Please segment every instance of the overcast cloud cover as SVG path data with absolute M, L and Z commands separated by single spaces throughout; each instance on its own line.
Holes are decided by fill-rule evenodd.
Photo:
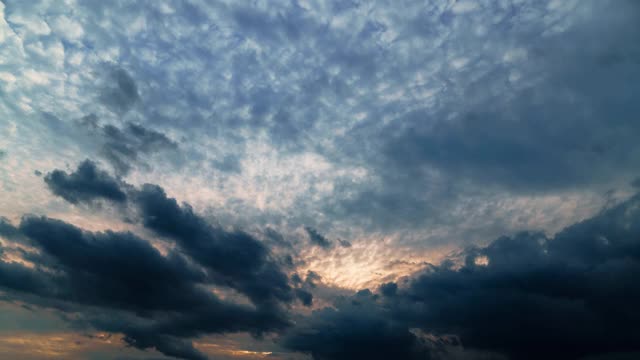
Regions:
M 341 0 L 189 1 L 0 0 L 0 354 L 22 359 L 444 359 L 631 359 L 640 356 L 640 285 L 640 73 L 640 2 L 632 0 L 473 0 L 377 1 Z

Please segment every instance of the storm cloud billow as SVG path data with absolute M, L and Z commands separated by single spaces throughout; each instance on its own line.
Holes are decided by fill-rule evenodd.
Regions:
M 498 238 L 486 246 L 467 249 L 461 257 L 462 264 L 457 267 L 453 261 L 446 261 L 437 266 L 431 265 L 399 284 L 388 283 L 381 286 L 379 295 L 363 290 L 352 298 L 339 301 L 337 307 L 315 312 L 306 322 L 286 336 L 284 344 L 290 348 L 310 352 L 316 359 L 381 358 L 398 357 L 410 359 L 421 340 L 409 330 L 418 329 L 434 336 L 456 336 L 459 340 L 456 346 L 473 351 L 464 353 L 467 358 L 490 354 L 511 359 L 529 359 L 548 358 L 577 359 L 603 354 L 612 358 L 617 352 L 640 352 L 640 334 L 634 329 L 640 317 L 637 307 L 640 295 L 636 280 L 640 274 L 640 196 L 636 195 L 627 201 L 579 223 L 569 226 L 550 239 L 541 233 L 524 233 Z M 427 353 L 438 356 L 440 346 L 426 341 Z
M 15 263 L 2 262 L 0 281 L 2 287 L 16 291 L 14 298 L 38 306 L 55 308 L 63 312 L 75 313 L 80 316 L 73 321 L 107 331 L 125 333 L 127 343 L 140 348 L 154 348 L 166 354 L 189 359 L 206 358 L 193 348 L 184 338 L 204 333 L 247 331 L 258 333 L 284 327 L 289 320 L 275 312 L 264 313 L 245 305 L 239 305 L 223 301 L 201 286 L 212 283 L 206 271 L 191 263 L 188 258 L 173 250 L 164 256 L 146 240 L 126 232 L 88 232 L 62 221 L 43 217 L 26 216 L 17 229 L 39 253 L 26 256 L 26 260 L 38 264 L 34 267 Z
M 248 234 L 240 232 L 228 232 L 212 227 L 203 219 L 194 213 L 191 207 L 187 204 L 180 206 L 175 199 L 167 197 L 163 189 L 159 186 L 146 184 L 136 194 L 136 202 L 139 207 L 144 226 L 160 234 L 173 238 L 179 246 L 195 260 L 211 271 L 211 276 L 219 283 L 232 287 L 245 294 L 256 304 L 268 304 L 274 301 L 292 301 L 292 294 L 287 277 L 281 270 L 279 266 L 270 256 L 269 250 L 261 243 Z
M 77 171 L 68 175 L 59 169 L 54 171 L 44 179 L 54 193 L 75 204 L 80 200 L 87 202 L 102 198 L 118 203 L 130 199 L 130 203 L 144 227 L 160 235 L 169 237 L 189 256 L 208 271 L 210 279 L 222 285 L 231 287 L 248 296 L 255 304 L 272 305 L 278 302 L 290 302 L 293 298 L 292 290 L 288 283 L 288 278 L 281 269 L 279 264 L 265 245 L 247 233 L 226 231 L 221 228 L 212 226 L 203 218 L 195 213 L 189 204 L 179 205 L 175 199 L 167 197 L 164 189 L 157 185 L 145 184 L 139 189 L 116 179 L 103 170 L 98 169 L 93 162 L 86 160 L 79 165 Z
M 75 172 L 68 174 L 61 170 L 55 170 L 45 176 L 44 181 L 52 192 L 57 195 L 72 203 L 87 202 L 101 198 L 116 202 L 122 202 L 126 201 L 126 195 L 117 180 L 104 171 L 99 169 L 93 161 L 86 160 L 78 166 Z

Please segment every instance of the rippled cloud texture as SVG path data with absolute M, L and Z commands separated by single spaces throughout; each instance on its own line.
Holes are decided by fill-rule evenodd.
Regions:
M 632 0 L 250 1 L 186 1 L 0 0 L 0 354 L 22 359 L 435 359 L 631 359 L 640 356 L 640 310 L 640 197 L 640 3 Z

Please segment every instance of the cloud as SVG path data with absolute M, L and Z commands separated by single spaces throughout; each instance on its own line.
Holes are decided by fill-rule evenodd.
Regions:
M 373 180 L 359 187 L 346 187 L 328 203 L 326 208 L 336 219 L 345 216 L 365 221 L 367 226 L 398 230 L 430 223 L 441 224 L 456 216 L 458 208 L 471 197 L 514 196 L 525 194 L 547 194 L 601 188 L 628 181 L 636 176 L 638 154 L 640 150 L 635 139 L 640 133 L 640 128 L 633 115 L 639 111 L 636 100 L 626 94 L 638 92 L 634 84 L 623 79 L 638 77 L 637 44 L 634 40 L 640 33 L 637 20 L 637 4 L 625 1 L 612 6 L 602 2 L 581 2 L 562 29 L 551 30 L 546 22 L 557 15 L 531 3 L 515 4 L 510 15 L 496 2 L 489 2 L 468 13 L 453 15 L 445 11 L 454 23 L 467 28 L 470 33 L 482 28 L 482 35 L 465 36 L 454 30 L 445 32 L 448 43 L 455 44 L 455 50 L 431 48 L 433 58 L 441 56 L 448 58 L 446 65 L 435 60 L 436 71 L 425 62 L 424 71 L 436 75 L 425 75 L 421 82 L 386 107 L 370 106 L 364 119 L 350 130 L 338 144 L 342 161 L 361 161 L 367 164 Z M 546 14 L 539 21 L 514 23 L 516 18 L 529 11 Z M 426 34 L 416 32 L 404 35 L 438 39 L 438 23 Z M 484 10 L 504 20 L 491 25 L 482 20 Z M 467 2 L 457 2 L 453 9 L 469 9 Z M 424 98 L 418 97 L 422 89 L 429 94 Z M 595 43 L 591 40 L 597 37 L 603 40 Z
M 95 137 L 100 145 L 100 154 L 115 168 L 118 173 L 123 175 L 127 173 L 136 165 L 149 167 L 144 158 L 156 153 L 177 151 L 178 146 L 175 142 L 162 133 L 135 123 L 127 123 L 122 127 L 110 124 L 100 125 L 97 116 L 93 115 L 89 115 L 84 117 L 79 121 L 80 125 L 88 131 L 90 136 Z
M 280 233 L 274 229 L 270 227 L 266 227 L 264 230 L 264 234 L 265 240 L 272 244 L 272 247 L 281 247 L 289 249 L 292 248 L 292 244 L 286 240 L 284 236 Z
M 338 303 L 337 308 L 326 308 L 315 311 L 309 318 L 298 324 L 295 330 L 282 339 L 282 345 L 290 349 L 310 353 L 316 360 L 377 359 L 427 359 L 429 354 L 428 347 L 405 326 L 401 323 L 396 323 L 390 319 L 390 312 L 377 305 L 370 293 L 362 293 Z
M 392 282 L 388 283 L 386 283 L 381 285 L 379 289 L 379 292 L 383 295 L 389 297 L 395 296 L 397 292 L 398 288 L 397 284 Z
M 76 227 L 58 220 L 46 218 L 25 217 L 20 224 L 20 231 L 37 245 L 65 274 L 65 280 L 53 283 L 58 288 L 50 289 L 49 297 L 58 292 L 57 298 L 73 300 L 80 303 L 110 306 L 137 311 L 164 309 L 185 309 L 191 306 L 195 307 L 210 302 L 206 293 L 200 292 L 193 287 L 195 283 L 204 281 L 204 274 L 189 266 L 187 261 L 174 252 L 164 257 L 146 241 L 128 233 L 117 233 L 113 232 L 97 233 L 84 232 Z M 174 292 L 170 289 L 181 289 Z M 64 284 L 68 287 L 59 286 Z
M 589 219 L 566 228 L 550 239 L 541 233 L 523 233 L 510 237 L 502 237 L 483 247 L 471 247 L 462 254 L 460 268 L 450 261 L 438 266 L 431 265 L 402 283 L 387 283 L 379 288 L 381 296 L 365 290 L 350 298 L 338 298 L 335 309 L 323 309 L 302 320 L 282 338 L 282 345 L 292 350 L 309 352 L 318 359 L 339 359 L 357 356 L 417 358 L 441 354 L 463 346 L 468 351 L 503 355 L 515 358 L 537 357 L 551 349 L 560 356 L 574 358 L 618 351 L 637 351 L 637 340 L 632 329 L 636 316 L 635 305 L 640 298 L 632 282 L 640 273 L 640 249 L 637 239 L 640 234 L 640 195 L 634 197 Z M 100 330 L 127 333 L 126 341 L 141 348 L 154 347 L 168 354 L 179 354 L 185 358 L 200 358 L 183 339 L 202 333 L 226 331 L 281 329 L 287 325 L 286 316 L 273 305 L 275 301 L 289 302 L 293 293 L 306 306 L 311 305 L 312 295 L 300 286 L 292 290 L 264 248 L 247 234 L 226 232 L 210 225 L 186 204 L 181 206 L 156 185 L 146 185 L 139 189 L 129 188 L 129 199 L 138 209 L 143 226 L 161 235 L 174 239 L 187 258 L 172 251 L 164 257 L 145 241 L 129 233 L 89 233 L 57 220 L 25 217 L 17 229 L 42 251 L 42 257 L 25 257 L 40 266 L 34 269 L 15 263 L 2 262 L 0 277 L 3 287 L 44 299 L 117 309 L 125 312 L 106 317 L 86 312 L 83 320 Z M 229 304 L 202 294 L 194 284 L 211 283 L 232 287 L 247 295 L 258 308 Z M 131 314 L 148 311 L 175 311 L 175 317 L 145 320 Z M 317 274 L 310 272 L 305 282 L 294 276 L 293 284 L 312 287 Z M 159 280 L 145 285 L 145 294 L 136 294 L 136 287 L 153 273 Z M 164 295 L 171 283 L 171 290 L 184 282 L 185 290 Z M 15 228 L 5 220 L 3 234 L 15 234 Z M 229 326 L 218 319 L 230 315 Z M 204 319 L 214 321 L 215 326 L 201 324 Z M 58 269 L 58 273 L 46 271 L 42 267 Z M 219 254 L 238 261 L 226 262 Z M 419 335 L 413 329 L 419 329 L 430 336 Z M 190 265 L 189 259 L 203 267 Z M 146 260 L 129 263 L 133 258 Z M 459 339 L 451 342 L 450 334 Z
M 92 200 L 101 198 L 119 203 L 125 202 L 127 198 L 126 194 L 121 188 L 121 183 L 106 172 L 97 168 L 96 164 L 88 159 L 79 164 L 75 172 L 68 174 L 61 170 L 55 170 L 47 174 L 44 178 L 45 183 L 54 194 L 59 196 L 71 203 L 76 204 L 80 202 L 91 202 Z
M 11 239 L 14 238 L 19 235 L 19 231 L 13 226 L 9 220 L 3 217 L 0 217 L 0 236 L 6 237 Z
M 101 102 L 114 112 L 122 114 L 128 111 L 135 103 L 139 101 L 139 96 L 137 87 L 135 82 L 128 72 L 123 69 L 119 68 L 117 69 L 112 69 L 105 80 L 99 98 Z
M 304 306 L 310 307 L 313 303 L 313 295 L 309 292 L 305 290 L 301 289 L 296 289 L 295 292 L 297 298 L 301 301 Z
M 309 239 L 313 244 L 321 247 L 325 249 L 331 248 L 332 244 L 327 238 L 326 238 L 313 228 L 307 226 L 307 227 L 304 228 L 307 233 L 309 237 Z
M 140 349 L 153 348 L 168 355 L 189 359 L 205 359 L 186 339 L 200 334 L 245 331 L 256 333 L 278 329 L 289 325 L 286 315 L 273 309 L 266 310 L 221 300 L 205 288 L 212 280 L 206 270 L 193 264 L 189 258 L 172 249 L 164 256 L 146 240 L 126 232 L 88 232 L 62 221 L 43 217 L 28 216 L 23 218 L 18 228 L 20 232 L 39 253 L 33 253 L 25 259 L 36 265 L 31 267 L 15 262 L 0 261 L 0 286 L 10 290 L 9 297 L 42 307 L 51 307 L 68 314 L 68 320 L 80 326 L 90 326 L 103 331 L 123 333 L 127 343 Z
M 136 188 L 98 168 L 94 162 L 85 159 L 72 174 L 57 169 L 45 176 L 45 181 L 53 193 L 72 203 L 92 203 L 99 199 L 120 204 L 125 213 L 131 212 L 145 228 L 172 241 L 177 247 L 163 255 L 147 241 L 130 233 L 114 232 L 88 232 L 62 221 L 43 217 L 25 216 L 17 229 L 7 220 L 3 219 L 0 227 L 1 235 L 9 239 L 26 238 L 29 244 L 40 251 L 21 251 L 21 258 L 34 266 L 4 261 L 0 262 L 0 286 L 16 291 L 13 297 L 41 306 L 80 313 L 73 321 L 105 331 L 125 333 L 125 342 L 140 349 L 155 348 L 164 354 L 190 359 L 204 358 L 186 339 L 202 334 L 245 331 L 256 335 L 290 326 L 286 308 L 296 297 L 306 306 L 311 306 L 313 295 L 302 288 L 292 289 L 280 263 L 261 242 L 244 232 L 228 231 L 210 224 L 187 204 L 179 205 L 175 199 L 169 198 L 160 186 L 149 184 Z M 205 288 L 216 286 L 234 290 L 247 297 L 251 305 L 223 301 Z M 97 307 L 106 313 L 97 312 L 85 307 Z
M 54 193 L 73 203 L 84 202 L 90 203 L 96 199 L 112 200 L 117 203 L 129 202 L 135 209 L 142 225 L 160 235 L 171 238 L 187 254 L 194 260 L 207 269 L 212 280 L 221 285 L 232 287 L 249 297 L 256 305 L 273 306 L 280 302 L 290 302 L 293 298 L 292 290 L 279 262 L 274 258 L 266 246 L 249 234 L 238 231 L 229 231 L 210 225 L 206 220 L 195 213 L 189 204 L 179 205 L 175 198 L 168 198 L 163 188 L 157 185 L 145 184 L 139 189 L 115 179 L 102 170 L 96 168 L 93 162 L 85 159 L 76 172 L 69 175 L 59 170 L 54 171 L 44 179 Z
M 352 246 L 352 245 L 349 241 L 340 239 L 338 239 L 338 243 L 343 247 L 347 247 L 347 248 Z
M 415 268 L 431 255 L 526 228 L 552 232 L 598 211 L 605 191 L 629 184 L 637 175 L 640 156 L 638 121 L 638 5 L 634 0 L 534 1 L 282 1 L 241 3 L 196 1 L 180 3 L 78 0 L 71 8 L 52 1 L 0 1 L 0 89 L 0 169 L 5 215 L 13 221 L 26 212 L 52 215 L 75 223 L 107 228 L 115 219 L 51 200 L 51 193 L 76 203 L 115 202 L 129 228 L 149 238 L 165 257 L 175 252 L 205 277 L 193 286 L 216 295 L 225 307 L 231 297 L 264 323 L 278 324 L 297 303 L 324 306 L 338 291 L 313 280 L 288 282 L 288 272 L 314 270 L 326 279 L 346 286 L 367 283 L 381 293 L 353 299 L 368 309 L 359 313 L 348 304 L 339 304 L 335 314 L 313 317 L 309 329 L 324 330 L 352 314 L 364 324 L 382 324 L 369 335 L 375 339 L 397 331 L 398 343 L 417 347 L 392 350 L 396 356 L 423 354 L 425 338 L 412 330 L 459 332 L 465 346 L 520 355 L 511 337 L 498 337 L 455 315 L 495 314 L 497 325 L 509 329 L 469 278 L 503 302 L 539 311 L 545 302 L 551 314 L 571 302 L 594 303 L 576 289 L 569 297 L 542 295 L 509 280 L 535 267 L 556 274 L 584 261 L 612 276 L 611 285 L 625 275 L 614 268 L 635 261 L 632 256 L 619 258 L 597 247 L 566 245 L 572 252 L 550 248 L 558 238 L 529 233 L 470 250 L 468 263 L 429 268 L 408 282 L 387 283 Z M 150 314 L 137 308 L 117 305 L 106 294 L 103 305 L 74 304 L 85 323 L 128 334 L 131 344 L 163 346 L 164 352 L 198 358 L 185 340 L 207 332 L 221 322 L 219 313 L 154 310 Z M 74 289 L 62 283 L 71 265 L 43 250 L 32 252 L 3 238 L 2 268 L 12 296 L 19 292 L 35 303 L 58 301 L 47 289 Z M 88 158 L 101 160 L 116 170 L 109 175 L 96 168 L 93 181 L 85 169 L 63 170 L 63 164 Z M 338 348 L 321 349 L 319 339 L 307 334 L 296 346 L 323 357 L 342 356 Z M 545 298 L 529 305 L 503 299 L 506 291 L 488 283 L 490 275 L 518 292 L 512 297 Z M 586 264 L 581 275 L 600 287 L 591 293 L 603 295 L 605 287 Z M 223 223 L 241 226 L 247 233 L 217 226 L 202 214 L 215 213 Z M 366 337 L 367 329 L 359 328 L 353 336 L 345 335 L 345 350 Z M 33 169 L 54 169 L 44 190 Z M 586 317 L 619 318 L 584 304 Z M 110 237 L 82 231 L 79 244 Z M 440 292 L 457 294 L 444 305 L 429 294 Z M 440 306 L 452 313 L 446 320 L 428 310 Z M 606 270 L 597 265 L 597 255 L 614 259 Z M 569 304 L 563 320 L 577 314 Z M 613 325 L 594 322 L 595 326 L 612 331 Z M 240 320 L 247 332 L 259 328 Z M 566 262 L 549 255 L 562 252 Z M 89 271 L 74 265 L 72 273 Z M 525 284 L 538 284 L 522 274 Z
M 242 170 L 242 166 L 237 156 L 227 155 L 221 160 L 214 161 L 214 167 L 221 171 L 225 172 L 234 173 L 240 173 Z
M 417 329 L 436 337 L 456 336 L 464 349 L 487 354 L 499 354 L 515 359 L 533 359 L 541 357 L 578 358 L 614 353 L 639 351 L 640 339 L 634 329 L 638 319 L 637 303 L 640 299 L 635 280 L 640 274 L 640 194 L 591 218 L 568 227 L 551 238 L 532 232 L 498 238 L 485 247 L 468 248 L 464 253 L 459 267 L 452 261 L 446 261 L 438 266 L 431 265 L 403 282 L 383 284 L 380 289 L 381 296 L 365 290 L 350 298 L 339 300 L 335 309 L 327 308 L 317 312 L 283 338 L 284 345 L 295 350 L 309 352 L 317 359 L 336 359 L 375 356 L 410 358 L 418 340 L 409 329 Z M 442 348 L 430 346 L 429 354 L 441 354 Z
M 638 313 L 635 305 L 640 298 L 632 279 L 640 275 L 639 211 L 640 197 L 636 196 L 628 201 L 587 220 L 568 227 L 549 240 L 543 234 L 525 233 L 512 237 L 499 238 L 486 247 L 468 251 L 465 264 L 461 269 L 436 268 L 416 278 L 403 294 L 416 307 L 406 309 L 406 315 L 414 319 L 415 323 L 430 331 L 457 333 L 465 346 L 502 352 L 514 358 L 536 358 L 550 352 L 559 357 L 574 358 L 608 352 L 639 350 L 637 335 L 632 329 Z
M 168 197 L 162 188 L 156 185 L 146 184 L 136 193 L 135 202 L 139 208 L 143 224 L 147 228 L 175 240 L 178 245 L 196 261 L 210 270 L 212 275 L 217 282 L 232 287 L 245 294 L 256 304 L 268 305 L 278 301 L 288 302 L 293 299 L 287 276 L 281 270 L 279 265 L 272 257 L 268 249 L 260 242 L 247 233 L 239 232 L 229 232 L 211 226 L 202 218 L 194 213 L 192 208 L 187 204 L 180 206 L 175 199 Z
M 296 201 L 270 202 L 275 214 L 299 214 L 296 223 L 322 229 L 330 222 L 351 222 L 343 227 L 371 232 L 411 227 L 425 230 L 432 223 L 445 223 L 472 193 L 510 195 L 535 192 L 560 192 L 604 186 L 635 171 L 637 129 L 628 114 L 635 114 L 633 81 L 621 81 L 636 77 L 634 1 L 531 2 L 480 1 L 471 12 L 470 2 L 403 2 L 402 7 L 391 3 L 277 2 L 271 6 L 203 3 L 144 6 L 131 1 L 108 7 L 93 1 L 80 1 L 73 12 L 45 2 L 3 4 L 3 33 L 7 34 L 7 73 L 13 74 L 4 96 L 3 119 L 19 119 L 32 112 L 50 112 L 65 123 L 91 113 L 120 130 L 92 139 L 123 176 L 139 165 L 155 169 L 167 159 L 138 149 L 126 125 L 132 123 L 174 138 L 188 155 L 182 158 L 183 171 L 168 178 L 178 184 L 182 175 L 210 183 L 220 208 L 229 209 L 239 196 L 227 197 L 230 188 L 264 189 L 264 183 L 280 182 L 278 168 L 255 177 L 257 149 L 263 145 L 282 162 L 292 159 L 296 176 L 311 173 L 292 154 L 309 153 L 326 158 L 334 171 L 323 172 L 290 196 Z M 21 123 L 19 136 L 6 147 L 13 152 L 25 138 L 41 139 L 37 148 L 50 149 L 54 135 Z M 248 200 L 232 215 L 246 211 L 265 211 Z M 77 141 L 62 142 L 50 150 L 67 151 Z M 345 170 L 356 167 L 367 174 L 357 179 Z M 47 27 L 66 23 L 69 35 Z M 50 85 L 36 85 L 29 69 Z M 597 176 L 586 176 L 590 165 L 598 166 Z M 76 158 L 87 156 L 84 148 L 75 150 Z M 619 120 L 607 123 L 608 113 Z M 318 183 L 324 191 L 314 192 Z M 314 216 L 320 210 L 326 217 Z

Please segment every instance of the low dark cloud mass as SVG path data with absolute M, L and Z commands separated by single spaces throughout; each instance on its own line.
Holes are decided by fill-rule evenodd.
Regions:
M 16 291 L 16 298 L 39 306 L 59 308 L 64 312 L 78 313 L 75 322 L 106 331 L 123 333 L 128 344 L 141 349 L 154 348 L 167 355 L 188 359 L 205 359 L 186 339 L 202 334 L 244 331 L 257 335 L 290 326 L 286 307 L 297 297 L 305 307 L 312 304 L 313 294 L 301 288 L 293 290 L 279 263 L 262 243 L 246 233 L 226 231 L 210 224 L 187 204 L 179 205 L 175 199 L 169 198 L 160 186 L 147 184 L 138 189 L 114 178 L 87 159 L 71 175 L 56 169 L 44 178 L 53 193 L 73 203 L 90 203 L 99 199 L 129 204 L 138 215 L 143 226 L 157 234 L 172 240 L 178 247 L 163 255 L 148 241 L 127 232 L 88 232 L 62 221 L 43 217 L 24 216 L 17 229 L 5 218 L 0 223 L 0 235 L 11 239 L 22 236 L 40 252 L 23 252 L 23 259 L 34 263 L 35 267 L 4 261 L 0 263 L 0 286 Z M 250 305 L 223 301 L 206 288 L 215 286 L 234 290 L 248 298 Z M 88 307 L 99 307 L 99 311 Z
M 12 298 L 43 307 L 52 307 L 68 314 L 68 319 L 79 325 L 84 324 L 104 331 L 124 333 L 126 343 L 141 349 L 154 348 L 165 354 L 187 359 L 206 359 L 185 339 L 208 333 L 247 331 L 256 334 L 285 327 L 289 323 L 283 312 L 226 302 L 205 289 L 213 280 L 207 270 L 194 264 L 189 258 L 173 250 L 164 256 L 146 240 L 125 232 L 87 232 L 62 221 L 48 218 L 27 216 L 23 218 L 17 230 L 3 220 L 2 236 L 18 230 L 39 253 L 27 253 L 24 259 L 33 263 L 35 267 L 4 261 L 0 261 L 0 286 L 11 291 Z
M 303 305 L 308 307 L 312 305 L 313 301 L 313 295 L 309 292 L 305 290 L 301 289 L 296 289 L 295 291 L 296 297 L 300 300 Z
M 465 349 L 506 356 L 512 359 L 528 359 L 551 358 L 576 359 L 591 356 L 640 351 L 640 335 L 636 328 L 640 315 L 636 305 L 640 302 L 640 289 L 636 283 L 640 274 L 640 195 L 631 199 L 592 218 L 568 227 L 550 239 L 540 233 L 521 233 L 512 237 L 502 237 L 485 246 L 466 250 L 461 267 L 456 267 L 452 261 L 445 261 L 441 266 L 431 266 L 402 284 L 386 283 L 380 289 L 381 296 L 364 291 L 352 298 L 342 300 L 336 308 L 317 311 L 301 326 L 284 338 L 284 345 L 292 349 L 310 352 L 316 359 L 381 358 L 410 358 L 418 340 L 409 330 L 418 329 L 435 336 L 455 335 Z
M 283 346 L 299 351 L 310 352 L 315 360 L 325 360 L 370 359 L 374 360 L 393 359 L 427 359 L 429 354 L 428 347 L 401 322 L 396 322 L 391 319 L 391 312 L 379 306 L 369 294 L 357 295 L 352 299 L 345 299 L 337 305 L 337 309 L 327 308 L 316 311 L 306 323 L 298 326 L 295 331 L 283 340 Z
M 81 202 L 90 202 L 95 199 L 100 198 L 117 202 L 122 202 L 126 201 L 126 194 L 121 188 L 121 184 L 106 172 L 97 168 L 96 164 L 89 160 L 84 160 L 75 171 L 69 174 L 61 170 L 55 170 L 49 173 L 44 177 L 44 181 L 52 192 L 57 195 L 74 204 Z
M 398 289 L 398 285 L 396 283 L 390 282 L 391 283 L 386 283 L 381 285 L 379 288 L 379 292 L 384 296 L 391 297 L 396 295 Z
M 292 292 L 287 278 L 264 245 L 250 235 L 242 232 L 228 232 L 211 226 L 202 218 L 194 213 L 191 207 L 187 204 L 180 206 L 175 199 L 167 197 L 163 189 L 156 185 L 146 184 L 136 193 L 135 202 L 139 208 L 144 226 L 160 234 L 174 239 L 179 246 L 196 261 L 211 271 L 211 276 L 220 284 L 232 287 L 246 295 L 256 304 L 268 305 L 278 301 L 288 302 L 292 300 Z
M 460 348 L 467 358 L 484 354 L 500 354 L 514 360 L 545 357 L 574 359 L 613 352 L 639 351 L 640 335 L 633 329 L 640 316 L 636 308 L 640 295 L 634 280 L 640 275 L 640 196 L 636 196 L 568 228 L 549 238 L 542 233 L 528 232 L 498 239 L 484 247 L 467 248 L 461 257 L 430 266 L 401 283 L 384 283 L 376 295 L 365 289 L 353 297 L 336 300 L 335 307 L 317 310 L 286 333 L 280 344 L 292 350 L 312 353 L 315 359 L 367 359 L 444 357 Z M 82 315 L 92 327 L 126 333 L 128 343 L 141 348 L 155 347 L 166 354 L 177 354 L 185 358 L 199 358 L 185 339 L 203 333 L 235 331 L 259 332 L 286 328 L 289 322 L 284 305 L 296 298 L 305 306 L 312 306 L 315 272 L 309 272 L 305 282 L 295 273 L 290 286 L 288 278 L 264 244 L 243 232 L 230 232 L 209 224 L 187 204 L 180 204 L 157 185 L 147 184 L 138 189 L 114 178 L 87 160 L 72 175 L 56 170 L 44 178 L 54 193 L 72 202 L 90 202 L 97 198 L 130 203 L 145 228 L 174 241 L 180 251 L 162 255 L 147 242 L 129 233 L 90 233 L 60 221 L 46 218 L 25 217 L 17 229 L 4 219 L 0 228 L 7 239 L 23 235 L 42 251 L 40 255 L 27 254 L 26 259 L 39 265 L 34 268 L 2 262 L 2 286 L 49 301 L 73 302 L 74 306 L 96 306 L 116 309 L 125 314 L 109 319 L 88 313 Z M 213 284 L 231 288 L 248 297 L 254 308 L 224 302 L 202 289 L 197 284 Z M 315 245 L 327 248 L 333 245 L 313 228 L 304 227 Z M 175 316 L 160 320 L 153 317 L 156 312 L 176 311 Z M 203 324 L 203 319 L 214 320 L 215 324 Z
M 175 198 L 168 198 L 163 188 L 157 185 L 147 184 L 138 189 L 114 178 L 104 171 L 96 168 L 93 162 L 85 160 L 74 173 L 69 175 L 59 170 L 54 171 L 44 179 L 54 193 L 73 203 L 81 201 L 88 202 L 101 198 L 122 202 L 130 199 L 130 204 L 137 211 L 142 225 L 158 234 L 172 239 L 188 255 L 195 261 L 208 270 L 210 279 L 218 284 L 230 287 L 246 295 L 257 305 L 273 306 L 279 302 L 290 302 L 293 298 L 292 290 L 288 283 L 288 277 L 281 269 L 279 264 L 264 244 L 248 234 L 240 231 L 230 232 L 211 225 L 203 218 L 195 213 L 189 204 L 179 205 Z
M 1 236 L 9 238 L 13 238 L 18 235 L 19 235 L 19 231 L 13 226 L 9 220 L 3 217 L 0 217 L 0 236 Z

